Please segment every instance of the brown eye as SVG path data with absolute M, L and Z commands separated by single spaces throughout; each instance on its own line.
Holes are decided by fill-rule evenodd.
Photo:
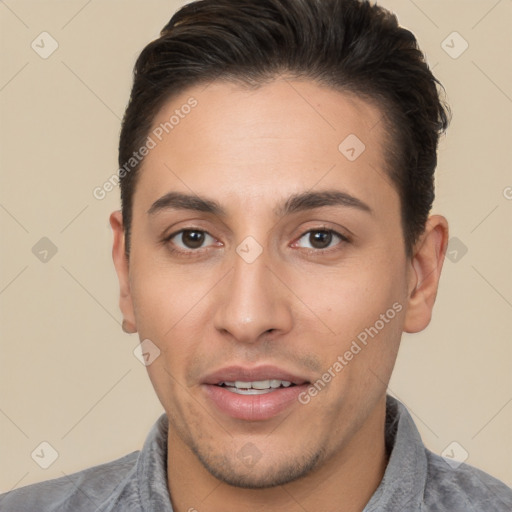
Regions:
M 213 237 L 204 231 L 195 229 L 185 229 L 171 235 L 168 239 L 168 241 L 179 248 L 184 250 L 191 249 L 197 249 L 201 248 L 207 239 L 210 238 L 212 242 L 214 241 Z
M 348 242 L 348 238 L 332 230 L 320 229 L 316 230 L 311 230 L 303 234 L 299 241 L 304 240 L 307 245 L 299 245 L 304 248 L 321 250 L 329 248 L 336 244 L 335 242 Z
M 327 248 L 330 244 L 332 240 L 332 233 L 325 231 L 312 231 L 309 235 L 309 242 L 314 248 L 321 249 Z
M 204 232 L 187 230 L 182 232 L 182 240 L 185 245 L 189 248 L 197 248 L 201 246 L 204 241 L 205 237 Z

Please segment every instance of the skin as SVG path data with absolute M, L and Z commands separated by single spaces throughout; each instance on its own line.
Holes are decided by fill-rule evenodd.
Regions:
M 175 511 L 197 510 L 201 512 L 303 510 L 352 512 L 362 510 L 382 479 L 388 461 L 384 441 L 385 395 L 403 332 L 420 332 L 430 321 L 448 238 L 447 219 L 432 214 L 410 258 L 406 256 L 401 224 L 399 195 L 383 171 L 386 136 L 378 108 L 358 98 L 309 82 L 279 78 L 253 91 L 223 81 L 189 89 L 165 105 L 154 121 L 156 127 L 193 96 L 199 103 L 145 158 L 134 195 L 130 258 L 125 257 L 124 229 L 120 212 L 112 213 L 110 220 L 114 235 L 113 257 L 120 284 L 120 306 L 127 326 L 143 339 L 150 339 L 162 352 L 146 369 L 169 420 L 168 482 Z M 305 405 L 298 402 L 266 421 L 237 420 L 217 410 L 200 385 L 208 373 L 226 366 L 272 364 L 315 383 L 351 345 L 352 341 L 397 302 L 402 308 L 330 382 Z M 366 203 L 372 212 L 345 206 L 324 206 L 279 217 L 273 210 L 293 193 L 325 190 L 344 191 Z M 226 210 L 226 216 L 173 208 L 149 214 L 151 204 L 171 190 L 217 200 Z M 352 163 L 337 148 L 349 134 L 355 134 L 367 147 Z M 248 235 L 260 244 L 262 253 L 249 264 L 235 250 Z M 191 227 L 208 233 L 199 249 L 179 234 L 164 243 L 163 237 Z M 327 228 L 349 237 L 349 242 L 333 236 L 324 249 L 311 235 Z M 258 460 L 249 467 L 239 455 L 244 446 L 252 449 Z M 194 258 L 171 252 L 170 247 L 194 254 Z

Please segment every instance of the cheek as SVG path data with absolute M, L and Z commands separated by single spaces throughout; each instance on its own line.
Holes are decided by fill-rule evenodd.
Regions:
M 188 395 L 187 386 L 187 373 L 192 360 L 196 357 L 201 345 L 201 340 L 204 336 L 201 321 L 201 308 L 199 302 L 204 293 L 192 286 L 187 286 L 176 276 L 172 279 L 164 273 L 155 270 L 148 272 L 147 277 L 141 274 L 134 290 L 134 302 L 138 332 L 141 340 L 148 339 L 159 349 L 159 356 L 146 368 L 150 379 L 158 397 L 167 411 L 181 411 Z
M 138 329 L 141 336 L 158 339 L 164 341 L 173 337 L 183 323 L 192 324 L 197 320 L 198 305 L 208 289 L 208 282 L 200 276 L 191 275 L 190 271 L 186 272 L 176 266 L 172 267 L 167 263 L 163 263 L 150 255 L 141 254 L 141 257 L 134 258 L 133 267 L 133 278 L 131 282 L 131 291 Z
M 294 283 L 296 294 L 315 312 L 305 330 L 322 332 L 323 337 L 317 337 L 315 343 L 309 346 L 321 360 L 324 373 L 320 378 L 318 389 L 326 389 L 320 392 L 323 398 L 316 403 L 327 414 L 339 416 L 340 412 L 363 402 L 370 404 L 385 389 L 393 368 L 400 342 L 405 311 L 406 284 L 403 269 L 405 264 L 397 254 L 394 259 L 381 254 L 364 264 L 353 261 L 342 268 L 333 269 L 329 272 L 305 273 L 304 277 Z
M 168 268 L 163 268 L 154 262 L 143 266 L 134 267 L 134 278 L 132 284 L 132 295 L 138 331 L 141 340 L 149 339 L 159 350 L 159 356 L 152 364 L 147 366 L 148 374 L 160 399 L 165 401 L 182 393 L 187 384 L 186 374 L 192 360 L 198 356 L 204 334 L 204 321 L 209 317 L 204 315 L 204 298 L 211 286 L 204 280 L 191 281 L 190 275 L 185 276 L 178 270 L 172 271 Z
M 316 323 L 316 330 L 327 334 L 325 341 L 339 349 L 377 322 L 380 328 L 385 321 L 385 330 L 394 335 L 401 329 L 395 329 L 402 321 L 398 309 L 404 309 L 406 282 L 403 273 L 404 263 L 398 258 L 394 261 L 387 257 L 375 258 L 366 262 L 349 261 L 336 268 L 314 268 L 310 271 L 299 274 L 290 274 L 290 287 L 309 310 L 310 327 Z M 391 323 L 395 328 L 392 332 Z M 384 314 L 384 320 L 380 319 Z

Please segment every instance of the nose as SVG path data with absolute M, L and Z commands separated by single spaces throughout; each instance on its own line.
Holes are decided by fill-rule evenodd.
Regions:
M 276 272 L 271 269 L 265 250 L 257 259 L 249 263 L 237 254 L 234 258 L 234 267 L 225 278 L 217 296 L 218 304 L 214 317 L 215 328 L 225 335 L 231 337 L 239 343 L 251 344 L 256 343 L 265 335 L 272 332 L 274 336 L 288 332 L 292 326 L 292 317 L 290 299 L 290 294 L 285 285 L 275 276 Z

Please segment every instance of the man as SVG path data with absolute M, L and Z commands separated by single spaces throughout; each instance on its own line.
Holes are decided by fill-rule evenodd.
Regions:
M 119 278 L 124 331 L 138 333 L 148 359 L 148 375 L 165 410 L 141 451 L 70 476 L 9 492 L 0 502 L 1 510 L 63 510 L 212 512 L 239 511 L 511 511 L 512 490 L 492 477 L 463 463 L 455 469 L 424 447 L 406 407 L 385 394 L 403 332 L 421 332 L 430 322 L 448 239 L 447 219 L 430 214 L 438 138 L 447 125 L 447 109 L 440 100 L 436 83 L 411 33 L 400 27 L 389 12 L 368 2 L 351 0 L 205 0 L 184 6 L 138 58 L 130 101 L 123 122 L 119 150 L 122 211 L 111 214 L 114 264 Z

